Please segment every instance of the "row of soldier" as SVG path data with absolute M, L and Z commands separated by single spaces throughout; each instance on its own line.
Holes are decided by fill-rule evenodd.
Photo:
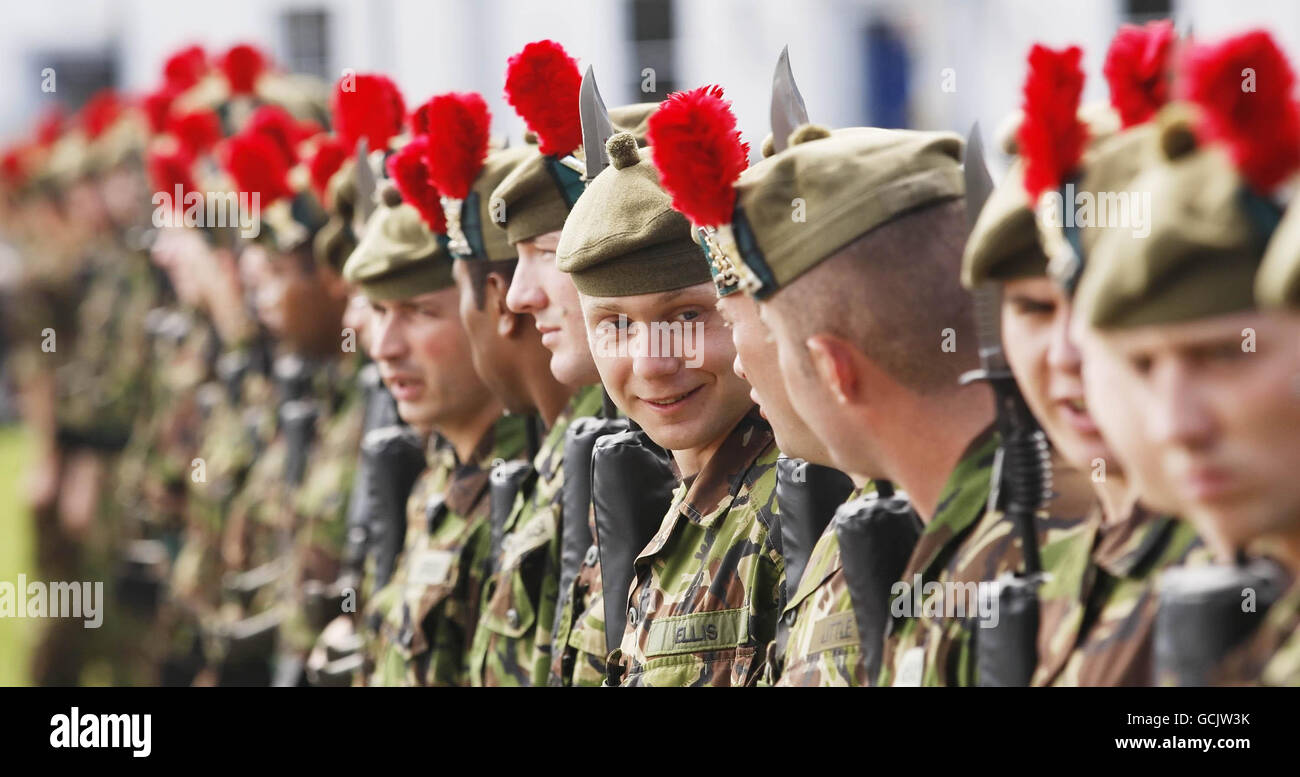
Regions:
M 119 682 L 300 685 L 1099 685 L 1300 683 L 1296 449 L 1300 216 L 1284 199 L 1300 162 L 1300 117 L 1289 62 L 1264 30 L 1203 44 L 1161 22 L 1120 29 L 1105 58 L 1110 104 L 1083 105 L 1082 51 L 1035 46 L 1028 57 L 1022 109 L 998 135 L 1011 166 L 994 186 L 977 133 L 825 127 L 810 121 L 784 53 L 773 78 L 771 132 L 755 164 L 719 87 L 606 110 L 594 79 L 555 41 L 529 43 L 506 64 L 505 97 L 531 131 L 522 145 L 496 143 L 481 95 L 441 93 L 409 113 L 389 78 L 347 72 L 331 92 L 274 70 L 254 48 L 236 47 L 212 64 L 195 48 L 169 58 L 162 88 L 142 101 L 145 130 L 125 104 L 93 101 L 73 130 L 52 128 L 8 158 L 5 227 L 23 252 L 28 289 L 76 288 L 15 322 L 27 416 L 45 444 L 34 495 L 46 568 L 71 576 L 99 564 L 115 583 L 103 643 Z M 81 634 L 51 630 L 42 680 L 75 682 Z M 211 221 L 222 191 L 250 201 L 260 224 Z M 47 352 L 33 333 L 73 333 Z M 155 191 L 150 223 L 141 168 Z

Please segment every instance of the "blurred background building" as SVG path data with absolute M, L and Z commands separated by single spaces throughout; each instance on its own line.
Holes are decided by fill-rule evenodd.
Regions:
M 152 88 L 165 56 L 184 44 L 201 43 L 211 52 L 246 41 L 268 50 L 282 67 L 334 80 L 346 69 L 383 71 L 395 77 L 412 106 L 443 90 L 478 90 L 487 97 L 496 119 L 495 131 L 517 137 L 523 128 L 501 96 L 506 58 L 531 39 L 556 38 L 584 65 L 593 64 L 608 105 L 659 98 L 674 90 L 719 82 L 733 100 L 745 134 L 755 149 L 767 131 L 769 78 L 781 47 L 788 43 L 795 72 L 813 120 L 836 126 L 865 124 L 965 131 L 975 118 L 990 129 L 1017 106 L 1025 53 L 1033 41 L 1084 46 L 1089 77 L 1086 98 L 1105 98 L 1100 69 L 1108 39 L 1121 22 L 1172 15 L 1179 29 L 1211 38 L 1266 23 L 1295 57 L 1300 57 L 1300 4 L 1290 0 L 846 0 L 220 0 L 216 2 L 167 2 L 163 0 L 49 0 L 43 3 L 6 3 L 0 13 L 0 68 L 9 87 L 0 109 L 0 140 L 18 134 L 54 99 L 75 107 L 99 87 L 112 85 L 133 93 Z M 40 90 L 46 68 L 56 73 L 55 93 Z

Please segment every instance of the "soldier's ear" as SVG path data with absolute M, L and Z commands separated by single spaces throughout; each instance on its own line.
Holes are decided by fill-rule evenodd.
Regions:
M 834 335 L 824 333 L 811 336 L 804 342 L 814 369 L 820 383 L 839 405 L 850 405 L 858 400 L 860 389 L 853 348 L 848 342 Z
M 511 338 L 523 331 L 527 316 L 511 312 L 507 305 L 507 297 L 510 284 L 501 273 L 492 272 L 485 279 L 485 307 L 489 313 L 495 317 L 498 337 Z

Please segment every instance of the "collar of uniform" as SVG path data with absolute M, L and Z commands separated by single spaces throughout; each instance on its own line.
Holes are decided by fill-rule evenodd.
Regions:
M 718 508 L 725 498 L 734 499 L 745 482 L 745 476 L 754 462 L 775 443 L 771 428 L 759 413 L 758 406 L 754 405 L 733 428 L 722 445 L 712 456 L 686 489 L 680 503 L 679 512 L 692 522 L 705 527 L 711 525 L 719 512 Z
M 1178 522 L 1174 517 L 1153 513 L 1137 505 L 1130 516 L 1119 522 L 1101 526 L 1092 559 L 1093 563 L 1112 577 L 1121 578 L 1140 575 L 1156 558 L 1168 543 Z
M 1077 643 L 1088 599 L 1096 578 L 1091 562 L 1102 520 L 1101 507 L 1095 504 L 1093 510 L 1070 534 L 1043 546 L 1044 565 L 1053 570 L 1040 590 L 1041 611 L 1038 644 L 1038 665 L 1033 677 L 1032 686 L 1050 685 L 1064 668 Z
M 994 458 L 1001 439 L 991 424 L 974 438 L 963 453 L 941 492 L 933 518 L 928 522 L 919 540 L 907 569 L 908 573 L 921 572 L 928 580 L 930 567 L 942 557 L 946 558 L 945 550 L 985 513 L 989 496 Z
M 525 446 L 525 416 L 502 415 L 485 433 L 476 446 L 468 461 L 458 463 L 445 492 L 445 498 L 448 509 L 459 515 L 469 515 L 487 487 L 492 462 L 497 458 L 506 459 L 517 457 Z

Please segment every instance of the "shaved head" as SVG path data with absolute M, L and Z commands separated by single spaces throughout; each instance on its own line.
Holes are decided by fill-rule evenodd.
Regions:
M 917 394 L 930 395 L 955 389 L 960 374 L 978 365 L 971 295 L 960 286 L 960 262 L 967 231 L 964 200 L 955 199 L 913 211 L 870 231 L 815 267 L 773 297 L 770 304 L 791 328 L 797 342 L 819 333 L 832 334 L 851 342 L 884 372 Z M 803 369 L 812 370 L 806 351 L 799 348 Z M 942 348 L 945 339 L 951 339 L 953 348 Z

